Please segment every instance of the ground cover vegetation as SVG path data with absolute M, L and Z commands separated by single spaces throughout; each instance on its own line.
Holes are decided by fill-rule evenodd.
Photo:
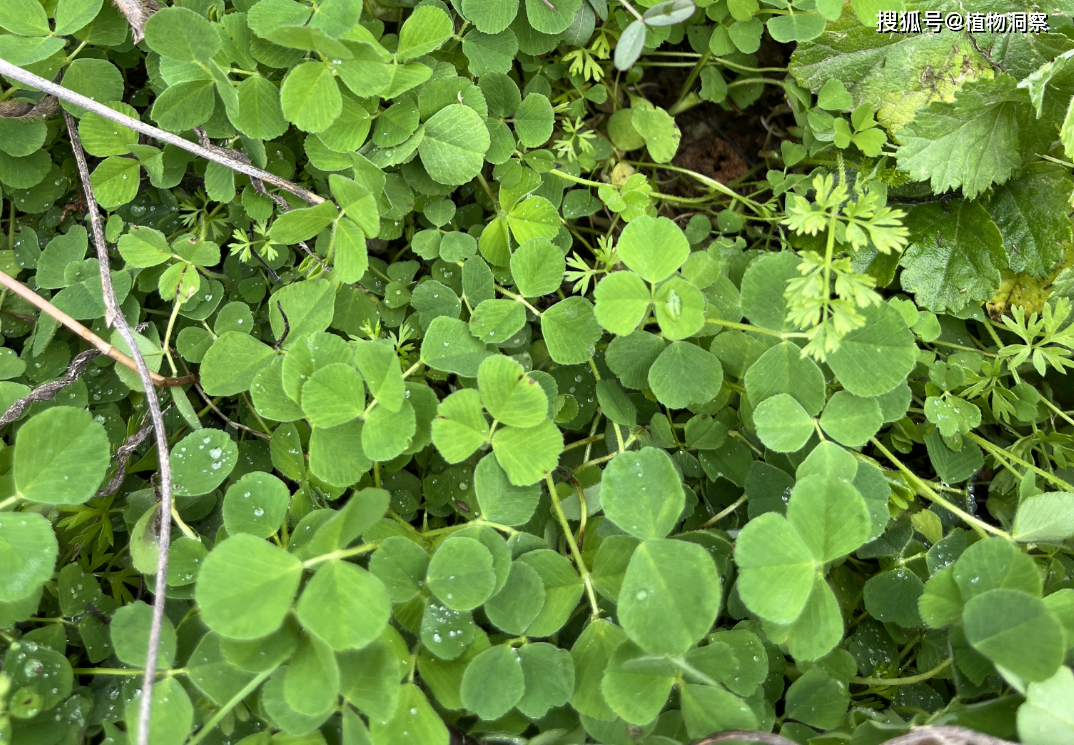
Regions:
M 705 743 L 1062 745 L 1074 742 L 1074 375 L 1074 240 L 1070 220 L 1074 162 L 1074 3 L 929 0 L 173 0 L 0 0 L 0 414 L 0 742 L 22 745 L 405 745 L 676 745 L 734 729 Z M 953 13 L 1047 12 L 1050 31 L 877 33 L 878 10 Z

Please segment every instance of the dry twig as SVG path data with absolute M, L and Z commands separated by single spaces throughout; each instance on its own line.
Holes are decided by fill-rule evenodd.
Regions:
M 59 99 L 80 106 L 101 116 L 164 143 L 173 145 L 253 178 L 257 178 L 276 187 L 283 189 L 314 205 L 322 203 L 325 199 L 293 183 L 264 170 L 204 148 L 183 138 L 117 112 L 98 102 L 40 77 L 0 58 L 0 74 L 25 85 L 38 89 Z
M 89 361 L 100 354 L 98 350 L 92 349 L 81 352 L 72 359 L 63 378 L 36 388 L 31 393 L 12 404 L 0 419 L 0 427 L 17 420 L 29 405 L 36 402 L 52 400 L 61 390 L 75 381 L 83 372 Z
M 49 302 L 9 275 L 0 270 L 0 284 L 29 303 L 90 343 L 100 352 L 133 371 L 139 372 L 137 363 L 130 357 L 101 338 L 88 328 Z M 188 384 L 196 380 L 196 376 L 190 375 L 179 378 L 167 378 L 151 371 L 150 376 L 153 384 L 160 387 L 180 386 Z M 109 274 L 107 286 L 111 287 L 111 278 Z M 101 266 L 107 266 L 106 262 Z
M 148 745 L 152 695 L 160 642 L 165 600 L 170 542 L 172 503 L 172 484 L 168 440 L 160 405 L 152 375 L 138 346 L 134 334 L 118 306 L 112 283 L 107 247 L 88 168 L 75 121 L 68 112 L 63 113 L 83 188 L 84 196 L 98 258 L 106 311 L 105 318 L 106 325 L 114 325 L 131 350 L 144 390 L 156 439 L 161 487 L 161 517 L 158 538 L 158 558 L 153 610 L 139 710 L 137 745 Z

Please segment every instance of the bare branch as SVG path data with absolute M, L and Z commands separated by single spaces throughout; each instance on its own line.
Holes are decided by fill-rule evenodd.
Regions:
M 92 331 L 6 273 L 0 271 L 0 285 L 2 285 L 93 345 L 99 352 L 137 373 L 138 369 L 135 360 L 99 337 Z M 196 380 L 196 375 L 190 375 L 179 378 L 167 378 L 151 372 L 151 379 L 153 384 L 161 387 L 180 386 L 188 384 Z M 110 287 L 111 278 L 109 275 L 108 282 Z
M 89 361 L 100 354 L 98 350 L 92 349 L 82 352 L 75 356 L 69 365 L 63 378 L 57 381 L 40 386 L 23 398 L 15 402 L 0 419 L 0 427 L 17 420 L 28 406 L 36 402 L 52 400 L 64 388 L 75 381 L 84 370 Z
M 114 4 L 126 18 L 131 27 L 133 40 L 137 45 L 144 37 L 144 29 L 149 17 L 160 9 L 155 0 L 113 0 Z
M 276 187 L 283 189 L 314 205 L 322 203 L 325 199 L 295 184 L 262 169 L 206 149 L 179 136 L 165 131 L 115 111 L 100 103 L 29 72 L 0 58 L 0 74 L 98 114 L 103 117 L 164 143 L 173 145 L 253 178 L 257 178 Z
M 106 313 L 106 324 L 114 325 L 130 349 L 142 381 L 156 439 L 161 487 L 161 517 L 158 538 L 158 556 L 152 620 L 150 631 L 139 711 L 137 745 L 148 745 L 153 687 L 160 643 L 166 593 L 171 528 L 172 498 L 172 483 L 167 432 L 152 375 L 138 346 L 134 334 L 118 306 L 111 279 L 108 251 L 86 160 L 74 119 L 65 110 L 64 117 L 82 184 L 100 269 Z

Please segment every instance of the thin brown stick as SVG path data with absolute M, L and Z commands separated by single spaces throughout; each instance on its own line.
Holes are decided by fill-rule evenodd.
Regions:
M 137 363 L 133 359 L 98 336 L 89 329 L 9 275 L 0 270 L 0 284 L 57 321 L 64 326 L 90 343 L 100 352 L 133 371 L 138 372 Z M 166 378 L 156 373 L 150 372 L 152 383 L 160 387 L 181 386 L 193 382 L 197 378 L 193 374 L 179 378 Z
M 257 178 L 276 187 L 283 189 L 314 205 L 322 203 L 325 199 L 293 183 L 262 169 L 206 149 L 179 136 L 165 131 L 115 111 L 94 100 L 51 82 L 22 68 L 0 59 L 0 74 L 98 114 L 103 117 L 167 144 L 173 145 L 253 178 Z
M 172 503 L 172 482 L 167 432 L 152 375 L 138 346 L 133 332 L 119 308 L 112 284 L 108 252 L 100 217 L 92 187 L 90 174 L 76 124 L 72 116 L 65 111 L 64 116 L 81 181 L 99 263 L 107 325 L 114 325 L 130 349 L 143 385 L 156 439 L 161 487 L 161 517 L 158 536 L 158 558 L 152 617 L 139 710 L 137 745 L 148 745 L 153 688 L 160 644 L 166 594 L 167 572 L 170 546 Z
M 0 419 L 0 427 L 17 420 L 28 406 L 36 402 L 53 400 L 60 390 L 71 384 L 81 375 L 89 361 L 100 354 L 99 350 L 93 349 L 82 352 L 75 356 L 69 365 L 63 378 L 36 388 L 31 393 L 12 404 Z

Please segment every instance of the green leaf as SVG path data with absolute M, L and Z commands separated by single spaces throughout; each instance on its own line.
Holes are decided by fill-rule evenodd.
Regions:
M 848 447 L 860 447 L 878 432 L 883 423 L 883 419 L 879 405 L 875 399 L 859 397 L 845 391 L 837 391 L 830 399 L 819 421 L 823 430 L 835 440 Z
M 185 690 L 178 680 L 171 678 L 166 678 L 154 684 L 150 713 L 148 741 L 162 745 L 182 745 L 193 727 L 194 709 Z M 140 699 L 134 696 L 126 706 L 125 715 L 127 735 L 137 741 L 140 728 Z
M 1040 599 L 1016 590 L 994 589 L 967 600 L 963 617 L 967 639 L 976 650 L 997 664 L 1030 682 L 1040 682 L 1051 678 L 1062 664 L 1065 648 L 1063 628 Z M 1026 639 L 1032 639 L 1032 644 L 1025 644 Z
M 47 129 L 43 119 L 32 117 L 25 118 L 3 118 L 0 123 L 0 149 L 12 156 L 19 157 L 28 156 L 39 150 L 44 143 Z M 92 154 L 91 147 L 96 150 L 94 139 L 92 135 L 87 143 L 84 134 L 83 139 L 86 150 Z M 80 132 L 83 130 L 80 124 Z
M 1007 589 L 1018 590 L 1037 597 L 1041 595 L 1042 581 L 1033 561 L 1017 547 L 998 537 L 979 540 L 968 548 L 954 564 L 954 577 L 963 598 L 967 600 L 994 589 Z
M 628 641 L 617 648 L 602 679 L 601 690 L 608 703 L 619 717 L 633 724 L 647 724 L 655 720 L 666 703 L 675 681 L 675 669 L 667 659 L 655 659 L 633 642 Z
M 382 462 L 392 461 L 411 445 L 416 429 L 416 416 L 413 408 L 407 401 L 396 413 L 384 406 L 376 406 L 366 414 L 362 437 L 362 449 L 369 459 Z
M 396 52 L 396 60 L 403 62 L 420 57 L 440 47 L 452 34 L 454 29 L 450 19 L 443 11 L 433 6 L 425 6 L 414 10 L 404 23 L 399 32 L 399 40 Z
M 270 474 L 262 472 L 252 472 L 244 475 L 227 490 L 223 504 L 223 520 L 229 534 L 248 533 L 261 538 L 269 538 L 279 529 L 285 519 L 290 498 L 290 494 L 286 486 L 281 480 Z
M 370 731 L 374 745 L 390 745 L 412 738 L 413 742 L 425 745 L 448 745 L 450 737 L 448 729 L 437 713 L 430 705 L 421 689 L 412 684 L 406 684 L 402 688 L 395 714 L 386 721 L 370 720 Z
M 433 441 L 440 453 L 448 463 L 459 463 L 466 459 L 488 440 L 490 428 L 482 410 L 480 395 L 474 389 L 463 389 L 449 395 L 440 403 L 437 416 L 432 422 L 432 435 Z
M 509 634 L 523 634 L 542 609 L 546 600 L 543 582 L 537 571 L 528 565 L 514 561 L 511 566 L 507 581 L 501 589 L 486 601 L 484 609 L 489 619 L 496 627 Z
M 474 487 L 477 500 L 483 517 L 489 521 L 511 526 L 522 525 L 530 519 L 537 507 L 540 496 L 540 488 L 531 486 L 520 487 L 513 485 L 493 454 L 488 454 L 479 461 L 474 472 Z
M 494 355 L 483 361 L 478 371 L 478 387 L 483 404 L 493 418 L 505 425 L 522 428 L 537 426 L 548 417 L 548 399 L 540 385 L 525 373 L 521 365 L 510 358 L 500 355 Z
M 624 30 L 616 46 L 614 60 L 615 68 L 622 71 L 629 69 L 636 62 L 643 50 L 646 37 L 646 26 L 641 20 L 631 22 Z M 638 143 L 637 147 L 641 146 L 643 141 Z
M 544 94 L 533 92 L 528 94 L 515 111 L 514 116 L 515 132 L 521 142 L 525 147 L 532 148 L 540 147 L 551 137 L 554 125 L 554 115 L 552 105 Z
M 424 136 L 418 148 L 422 163 L 431 178 L 438 183 L 449 185 L 459 185 L 468 182 L 478 174 L 484 162 L 484 156 L 491 142 L 488 131 L 479 115 L 472 109 L 461 104 L 452 104 L 443 108 L 425 122 Z
M 196 496 L 209 493 L 223 482 L 234 468 L 238 458 L 238 447 L 224 431 L 213 429 L 203 429 L 188 434 L 173 446 L 170 457 L 173 477 L 173 486 L 175 494 L 183 496 Z
M 317 718 L 330 711 L 338 699 L 339 681 L 338 663 L 330 647 L 316 635 L 303 635 L 299 639 L 296 651 L 288 663 L 283 684 L 283 697 L 286 704 L 295 712 L 305 717 Z
M 478 654 L 468 665 L 462 678 L 460 694 L 463 705 L 484 720 L 495 720 L 509 712 L 522 698 L 526 686 L 519 653 L 509 645 L 496 645 Z
M 665 163 L 670 162 L 677 152 L 681 135 L 673 117 L 661 108 L 657 107 L 635 105 L 632 110 L 631 117 L 631 122 L 635 130 L 644 140 L 650 156 L 658 163 Z
M 312 207 L 292 210 L 279 217 L 273 224 L 269 234 L 272 239 L 281 243 L 293 244 L 313 238 L 332 223 L 338 216 L 338 210 L 332 202 L 324 202 Z
M 47 504 L 82 504 L 95 495 L 109 465 L 111 450 L 105 428 L 86 410 L 57 406 L 32 417 L 19 431 L 15 442 L 13 472 L 15 489 L 24 499 Z
M 643 540 L 662 538 L 668 535 L 680 517 L 685 501 L 681 480 L 670 457 L 663 450 L 647 447 L 637 451 L 618 454 L 606 467 L 601 482 L 601 502 L 606 515 L 622 530 Z
M 541 196 L 528 196 L 513 206 L 507 216 L 507 223 L 514 238 L 520 244 L 536 239 L 550 239 L 555 237 L 559 230 L 559 216 L 555 206 Z
M 276 86 L 261 76 L 256 75 L 247 78 L 237 86 L 238 108 L 237 114 L 228 116 L 239 131 L 254 139 L 269 140 L 277 138 L 287 130 L 288 125 L 281 108 L 280 93 Z
M 111 619 L 109 629 L 115 654 L 120 661 L 135 667 L 145 667 L 153 612 L 152 607 L 141 601 L 136 601 L 118 609 Z M 159 655 L 157 662 L 157 669 L 167 669 L 173 664 L 176 648 L 176 633 L 171 621 L 166 617 L 161 621 Z
M 799 347 L 790 342 L 783 342 L 767 350 L 749 367 L 743 380 L 750 401 L 755 407 L 772 396 L 783 393 L 790 395 L 800 404 L 810 416 L 816 416 L 824 406 L 825 396 L 825 380 L 820 368 L 810 358 L 803 356 Z
M 872 577 L 866 582 L 864 589 L 864 599 L 865 607 L 874 618 L 885 623 L 894 623 L 907 628 L 917 628 L 923 624 L 918 611 L 918 603 L 924 592 L 924 585 L 915 573 L 902 568 L 882 572 Z
M 939 205 L 921 205 L 910 209 L 906 219 L 913 241 L 904 254 L 900 263 L 905 267 L 902 276 L 903 287 L 914 293 L 918 303 L 932 311 L 959 312 L 968 302 L 989 300 L 1000 286 L 1001 270 L 1008 267 L 1001 234 L 983 207 L 975 202 L 960 201 L 949 205 L 946 210 Z
M 791 623 L 800 615 L 811 593 L 816 569 L 813 553 L 799 534 L 786 519 L 775 513 L 767 513 L 751 520 L 741 532 L 736 543 L 735 560 L 740 572 L 736 587 L 742 600 L 748 608 L 761 617 L 777 623 Z
M 489 34 L 496 34 L 506 29 L 514 19 L 518 11 L 518 0 L 461 0 L 461 13 L 467 19 L 480 31 Z
M 673 276 L 661 284 L 657 290 L 654 299 L 655 316 L 666 339 L 676 340 L 691 337 L 701 330 L 705 324 L 706 299 L 700 290 L 682 277 Z
M 1051 745 L 1069 740 L 1074 734 L 1074 674 L 1069 667 L 1062 666 L 1054 676 L 1043 682 L 1034 682 L 1027 685 L 1026 701 L 1019 708 L 1017 714 L 1017 725 L 1019 740 L 1026 745 Z
M 216 99 L 212 82 L 205 80 L 193 80 L 172 85 L 155 100 L 152 110 L 152 116 L 162 128 L 174 132 L 181 132 L 203 124 L 209 120 L 212 115 Z
M 288 612 L 302 576 L 301 561 L 279 548 L 247 533 L 227 538 L 213 549 L 203 563 L 196 587 L 196 597 L 203 621 L 214 631 L 224 637 L 236 639 L 256 639 L 272 633 L 279 628 Z
M 165 262 L 173 255 L 166 239 L 162 233 L 151 228 L 133 225 L 129 232 L 120 237 L 117 246 L 121 254 L 129 267 L 144 268 L 156 266 Z M 81 123 L 85 124 L 91 114 L 87 114 Z
M 465 377 L 476 377 L 478 369 L 482 361 L 491 354 L 485 344 L 474 338 L 465 322 L 445 316 L 441 316 L 434 319 L 427 330 L 421 348 L 421 360 L 431 368 L 445 372 L 452 372 Z
M 541 318 L 541 331 L 550 356 L 557 364 L 564 365 L 580 364 L 591 358 L 595 351 L 595 346 L 602 334 L 600 326 L 594 314 L 593 305 L 586 299 L 579 297 L 568 297 L 545 310 Z
M 220 335 L 206 353 L 202 360 L 201 371 L 201 384 L 206 393 L 213 396 L 234 395 L 249 389 L 259 371 L 267 365 L 277 354 L 272 348 L 253 338 L 250 334 L 228 331 Z
M 822 729 L 832 729 L 839 725 L 846 713 L 849 703 L 849 694 L 845 683 L 831 677 L 828 672 L 820 668 L 813 668 L 796 681 L 788 688 L 786 701 L 788 717 Z
M 330 126 L 342 112 L 342 98 L 329 65 L 319 62 L 306 62 L 292 69 L 284 80 L 280 90 L 280 100 L 283 116 L 301 130 L 312 133 L 322 132 Z
M 852 552 L 864 543 L 869 533 L 870 518 L 867 506 L 857 489 L 847 482 L 814 475 L 799 479 L 792 493 L 787 509 L 787 520 L 797 531 L 811 551 L 818 564 L 830 562 Z
M 1069 221 L 1057 219 L 1065 212 L 1073 185 L 1061 168 L 1046 163 L 1035 163 L 1029 165 L 1018 177 L 995 189 L 987 208 L 1002 237 L 1003 245 L 1010 258 L 1010 268 L 1016 272 L 1025 272 L 1036 277 L 1046 276 L 1063 255 L 1058 242 L 1071 240 L 1071 228 Z
M 821 35 L 825 28 L 825 19 L 820 15 L 804 13 L 795 13 L 791 15 L 772 16 L 768 19 L 766 26 L 773 39 L 781 43 L 810 41 Z
M 358 481 L 372 466 L 372 462 L 364 452 L 362 446 L 363 423 L 357 419 L 341 425 L 325 429 L 314 427 L 309 440 L 309 470 L 318 478 L 328 484 L 340 488 L 350 486 Z
M 782 393 L 766 399 L 757 406 L 753 413 L 754 422 L 757 429 L 757 435 L 767 447 L 777 452 L 795 452 L 801 449 L 814 433 L 814 421 L 797 401 L 788 394 Z
M 361 376 L 353 367 L 339 363 L 333 363 L 317 370 L 309 378 L 301 389 L 301 400 L 302 410 L 312 425 L 324 428 L 329 428 L 352 420 L 362 414 L 366 406 L 365 389 Z
M 535 238 L 522 243 L 512 254 L 510 260 L 511 276 L 515 283 L 518 293 L 524 297 L 538 297 L 552 293 L 561 287 L 566 266 L 563 253 L 547 239 Z
M 385 585 L 393 602 L 400 603 L 411 599 L 417 595 L 423 586 L 428 566 L 429 558 L 425 550 L 413 542 L 400 536 L 394 536 L 385 540 L 373 555 L 369 564 L 369 571 Z
M 363 648 L 381 635 L 387 625 L 392 610 L 389 594 L 383 583 L 373 574 L 348 562 L 333 560 L 322 565 L 304 589 L 296 607 L 297 615 L 304 627 L 337 651 Z
M 569 27 L 582 4 L 582 0 L 557 0 L 553 3 L 546 4 L 541 0 L 526 0 L 526 15 L 532 28 L 544 34 L 560 34 Z
M 534 427 L 523 429 L 508 427 L 498 429 L 493 437 L 492 445 L 495 456 L 511 483 L 517 486 L 528 486 L 541 480 L 557 466 L 563 447 L 563 437 L 558 427 L 550 420 L 546 420 Z
M 645 541 L 634 551 L 624 577 L 618 604 L 619 618 L 628 636 L 643 649 L 653 654 L 682 654 L 705 635 L 712 626 L 720 606 L 721 592 L 719 575 L 710 555 L 699 545 L 676 540 L 654 539 Z
M 993 184 L 1006 182 L 1020 164 L 1018 106 L 1027 98 L 1010 75 L 1001 75 L 992 80 L 969 81 L 955 94 L 953 102 L 937 101 L 917 111 L 912 122 L 898 133 L 901 145 L 897 154 L 898 166 L 917 181 L 930 180 L 933 191 L 938 193 L 960 187 L 966 199 L 973 199 Z
M 872 397 L 888 392 L 904 381 L 916 363 L 917 348 L 912 335 L 898 311 L 886 303 L 861 310 L 866 322 L 863 327 L 851 331 L 842 338 L 838 349 L 829 355 L 828 362 L 839 381 L 849 392 L 862 397 Z
M 0 583 L 0 603 L 12 603 L 29 597 L 52 576 L 58 552 L 57 540 L 48 521 L 39 514 L 32 512 L 12 513 L 0 513 Z
M 492 556 L 483 544 L 471 538 L 461 537 L 451 537 L 439 547 L 430 560 L 426 582 L 429 589 L 445 606 L 456 611 L 467 611 L 478 607 L 491 596 L 496 585 Z
M 220 37 L 211 23 L 202 16 L 186 8 L 173 7 L 164 9 L 150 16 L 145 25 L 145 41 L 150 48 L 164 56 L 185 62 L 204 63 L 209 62 L 221 48 Z
M 524 677 L 525 691 L 523 697 L 517 704 L 518 710 L 532 719 L 542 717 L 549 709 L 565 705 L 575 689 L 575 669 L 573 659 L 568 651 L 546 643 L 530 643 L 518 650 Z
M 681 409 L 693 404 L 703 404 L 715 398 L 720 392 L 724 378 L 722 365 L 714 355 L 698 346 L 687 342 L 677 341 L 667 346 L 654 361 L 648 372 L 647 381 L 654 394 L 661 403 L 672 409 Z
M 138 193 L 139 185 L 140 163 L 135 159 L 116 157 L 109 157 L 100 163 L 94 170 L 91 176 L 91 181 L 97 201 L 103 209 L 112 210 L 133 200 Z
M 294 345 L 307 333 L 325 331 L 332 322 L 334 315 L 334 289 L 331 283 L 322 279 L 314 279 L 296 283 L 283 287 L 275 292 L 269 300 L 269 320 L 273 335 L 279 340 L 282 349 L 287 350 Z M 283 314 L 287 315 L 289 332 L 284 339 L 285 325 L 283 319 Z
M 801 262 L 793 252 L 766 253 L 752 261 L 741 279 L 741 313 L 754 324 L 766 328 L 782 332 L 789 332 L 795 330 L 792 323 L 786 319 L 787 299 L 785 295 L 786 283 L 791 279 L 801 277 L 798 267 Z
M 658 282 L 668 277 L 682 265 L 690 254 L 689 243 L 681 229 L 667 218 L 654 218 L 644 215 L 633 220 L 624 228 L 617 245 L 617 251 L 622 262 L 647 281 L 653 283 Z
M 44 8 L 35 0 L 13 0 L 9 2 L 5 2 L 0 10 L 0 26 L 12 33 L 27 36 L 48 36 L 51 32 Z
M 1012 536 L 1015 541 L 1030 543 L 1061 543 L 1074 534 L 1074 494 L 1063 492 L 1051 492 L 1027 498 L 1021 503 L 1016 512 Z

